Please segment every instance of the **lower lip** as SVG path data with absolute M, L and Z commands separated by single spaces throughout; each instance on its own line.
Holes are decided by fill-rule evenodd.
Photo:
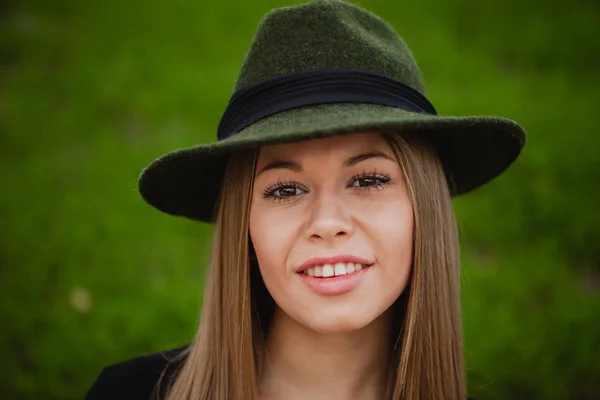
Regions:
M 319 294 L 326 295 L 337 295 L 346 293 L 354 289 L 360 282 L 371 267 L 372 266 L 363 267 L 360 271 L 345 275 L 336 276 L 325 278 L 318 278 L 302 273 L 298 274 L 300 278 L 306 284 L 314 291 Z

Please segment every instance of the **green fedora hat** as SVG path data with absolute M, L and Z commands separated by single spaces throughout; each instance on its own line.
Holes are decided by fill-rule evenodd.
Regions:
M 436 149 L 441 160 L 453 195 L 469 192 L 496 177 L 509 167 L 520 153 L 525 141 L 525 132 L 516 122 L 502 118 L 481 116 L 463 117 L 439 116 L 425 96 L 423 79 L 411 52 L 402 39 L 387 22 L 363 9 L 341 0 L 319 0 L 305 4 L 271 10 L 261 21 L 239 73 L 232 96 L 219 124 L 216 141 L 170 152 L 152 162 L 142 173 L 139 180 L 139 192 L 149 204 L 166 213 L 212 223 L 221 183 L 228 158 L 240 151 L 265 145 L 321 138 L 334 135 L 373 131 L 409 132 L 425 135 Z

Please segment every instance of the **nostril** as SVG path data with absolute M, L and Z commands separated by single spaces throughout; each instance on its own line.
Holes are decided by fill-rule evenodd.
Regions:
M 330 240 L 335 238 L 338 239 L 349 237 L 352 233 L 352 227 L 347 223 L 342 223 L 341 221 L 328 219 L 322 219 L 312 223 L 307 228 L 305 232 L 306 238 L 310 238 L 312 240 Z

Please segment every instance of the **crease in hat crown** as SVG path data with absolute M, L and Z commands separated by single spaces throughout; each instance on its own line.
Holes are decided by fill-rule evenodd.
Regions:
M 350 3 L 340 0 L 317 0 L 312 2 L 290 7 L 285 7 L 272 10 L 264 16 L 259 25 L 241 68 L 234 87 L 234 92 L 277 76 L 310 70 L 342 69 L 367 71 L 387 76 L 403 83 L 424 94 L 425 90 L 422 76 L 412 53 L 402 39 L 386 21 L 368 11 Z

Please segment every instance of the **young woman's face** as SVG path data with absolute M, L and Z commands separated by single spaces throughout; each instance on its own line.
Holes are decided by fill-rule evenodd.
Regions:
M 279 307 L 289 316 L 302 325 L 318 332 L 341 332 L 359 329 L 368 325 L 384 313 L 402 293 L 410 275 L 413 241 L 413 213 L 402 171 L 386 141 L 378 133 L 361 133 L 264 147 L 260 150 L 255 175 L 250 216 L 250 235 L 265 285 Z

